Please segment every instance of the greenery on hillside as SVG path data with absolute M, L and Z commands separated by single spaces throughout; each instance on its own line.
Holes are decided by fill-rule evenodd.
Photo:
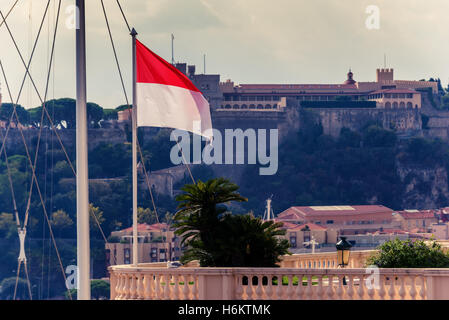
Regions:
M 358 132 L 343 128 L 339 137 L 335 138 L 323 134 L 323 128 L 305 113 L 302 117 L 301 130 L 288 136 L 279 148 L 279 170 L 275 176 L 259 176 L 259 166 L 248 166 L 240 185 L 240 192 L 249 198 L 249 202 L 241 202 L 241 213 L 253 211 L 258 215 L 263 213 L 266 199 L 272 195 L 274 210 L 278 213 L 293 205 L 363 204 L 378 203 L 397 209 L 403 209 L 403 198 L 406 181 L 401 181 L 398 175 L 398 166 L 433 169 L 438 166 L 449 168 L 449 147 L 443 141 L 418 138 L 401 141 L 393 131 L 382 129 L 374 123 L 368 124 Z M 131 225 L 131 148 L 128 140 L 125 144 L 101 143 L 89 153 L 89 173 L 92 180 L 90 186 L 90 201 L 107 237 L 111 232 Z M 37 162 L 36 173 L 45 203 L 46 210 L 60 246 L 63 265 L 74 264 L 76 253 L 74 241 L 76 234 L 76 189 L 73 171 L 58 144 L 51 139 L 54 134 L 48 131 L 42 137 Z M 55 253 L 50 241 L 48 227 L 36 188 L 33 188 L 29 213 L 27 254 L 33 287 L 33 295 L 50 296 L 64 295 L 64 283 Z M 18 241 L 13 205 L 4 155 L 0 159 L 0 249 L 3 253 L 0 262 L 0 280 L 14 276 L 17 265 Z M 13 179 L 14 190 L 19 214 L 22 220 L 27 207 L 31 176 L 31 171 L 24 146 L 20 142 L 8 146 L 8 163 Z M 173 145 L 169 138 L 170 130 L 161 129 L 149 132 L 138 131 L 146 166 L 152 171 L 171 167 L 170 152 Z M 55 116 L 55 124 L 65 128 L 74 128 L 74 102 L 69 99 L 59 99 L 47 103 L 49 113 Z M 91 221 L 91 232 L 95 278 L 104 276 L 105 255 L 102 237 L 95 222 Z M 171 220 L 176 210 L 176 203 L 172 198 L 154 193 L 159 222 Z M 140 187 L 139 202 L 142 222 L 152 223 L 157 221 L 148 190 Z M 219 213 L 220 220 L 226 228 L 242 228 L 246 223 L 254 229 L 267 230 L 271 227 L 244 216 L 233 219 Z M 89 110 L 92 127 L 102 126 L 102 119 L 115 119 L 118 110 L 106 111 L 92 104 Z M 39 123 L 40 109 L 25 110 L 19 107 L 17 111 L 22 121 L 31 125 Z M 215 176 L 213 170 L 207 166 L 195 166 L 192 170 L 196 180 L 206 181 Z M 30 153 L 34 156 L 36 143 L 35 130 L 30 130 L 24 133 L 30 147 Z M 0 120 L 8 121 L 12 107 L 4 103 L 0 111 Z M 417 188 L 421 194 L 431 196 L 431 189 L 423 182 Z M 75 149 L 67 145 L 70 162 L 75 166 Z M 178 191 L 183 185 L 192 183 L 187 174 L 184 179 L 174 186 Z M 441 206 L 447 205 L 449 200 L 444 198 L 436 199 Z M 44 126 L 49 126 L 48 121 L 44 121 Z M 117 109 L 126 109 L 125 105 Z
M 398 165 L 422 168 L 434 168 L 438 166 L 449 168 L 449 146 L 441 140 L 435 139 L 414 138 L 403 141 L 399 140 L 394 131 L 384 129 L 374 124 L 367 124 L 360 133 L 343 128 L 338 139 L 324 134 L 322 126 L 311 119 L 305 122 L 301 130 L 287 137 L 279 149 L 279 169 L 275 176 L 259 176 L 257 166 L 248 167 L 242 180 L 241 191 L 249 197 L 248 203 L 244 204 L 245 209 L 262 213 L 268 197 L 273 196 L 273 205 L 277 213 L 293 205 L 299 206 L 303 205 L 356 204 L 382 204 L 397 210 L 402 209 L 406 182 L 401 180 L 398 174 Z M 447 205 L 449 199 L 438 199 L 441 206 Z M 430 194 L 430 190 L 425 190 L 424 194 Z

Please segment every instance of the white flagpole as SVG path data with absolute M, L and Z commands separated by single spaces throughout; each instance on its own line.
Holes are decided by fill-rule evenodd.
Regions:
M 85 0 L 76 0 L 76 5 L 78 13 L 76 36 L 76 81 L 77 85 L 76 116 L 76 163 L 77 173 L 76 177 L 77 183 L 77 253 L 78 275 L 77 279 L 78 289 L 78 300 L 91 300 L 90 283 L 90 246 L 89 223 L 89 207 L 88 162 L 88 139 L 87 116 L 86 77 L 86 60 L 85 15 Z
M 137 32 L 133 27 L 131 34 L 132 38 L 133 64 L 133 95 L 132 118 L 132 182 L 133 200 L 132 198 L 133 214 L 133 263 L 136 267 L 138 264 L 138 234 L 137 223 L 138 225 L 137 216 L 137 150 L 137 100 L 136 89 L 137 77 L 136 54 L 136 40 Z

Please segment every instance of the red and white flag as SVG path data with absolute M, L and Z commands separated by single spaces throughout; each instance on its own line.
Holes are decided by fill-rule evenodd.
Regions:
M 137 95 L 137 126 L 149 126 L 174 128 L 189 131 L 206 137 L 212 139 L 212 127 L 209 104 L 202 94 L 188 78 L 180 71 L 175 67 L 154 53 L 140 42 L 136 39 Z

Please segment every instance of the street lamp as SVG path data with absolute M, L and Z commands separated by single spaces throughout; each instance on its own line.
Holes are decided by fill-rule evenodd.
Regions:
M 350 250 L 352 246 L 349 242 L 346 241 L 346 237 L 340 237 L 340 241 L 336 243 L 337 255 L 337 264 L 343 268 L 349 264 L 349 260 Z M 343 276 L 343 285 L 347 285 L 346 281 L 345 276 Z
M 347 240 L 346 242 L 346 237 L 340 237 L 340 241 L 336 243 L 337 255 L 337 261 L 339 266 L 344 267 L 348 265 L 349 264 L 349 260 L 350 250 L 352 246 Z

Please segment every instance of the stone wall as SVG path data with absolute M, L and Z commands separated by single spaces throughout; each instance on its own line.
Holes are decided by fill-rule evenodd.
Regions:
M 318 114 L 325 134 L 328 134 L 335 137 L 339 136 L 341 129 L 345 127 L 357 131 L 361 130 L 367 123 L 375 123 L 385 128 L 395 130 L 399 134 L 403 134 L 409 132 L 416 132 L 422 130 L 422 123 L 421 116 L 418 110 L 396 110 L 374 109 L 318 109 L 306 109 L 317 114 Z

